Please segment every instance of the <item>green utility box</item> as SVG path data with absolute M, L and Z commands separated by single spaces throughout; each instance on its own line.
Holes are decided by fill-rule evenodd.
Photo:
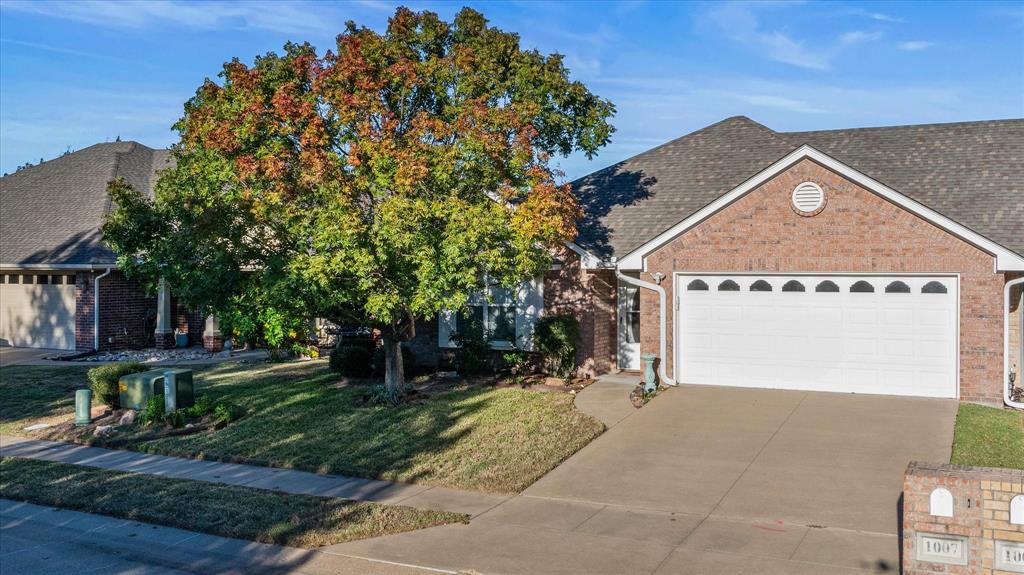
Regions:
M 191 407 L 194 403 L 193 371 L 188 369 L 170 369 L 162 371 L 164 377 L 163 381 L 165 402 L 165 409 L 169 412 L 179 408 L 184 408 Z
M 150 398 L 154 396 L 165 396 L 165 374 L 167 374 L 172 392 L 171 402 L 165 402 L 173 404 L 171 409 L 193 406 L 194 400 L 192 370 L 182 369 L 157 369 L 149 371 L 124 375 L 119 380 L 119 394 L 121 408 L 142 410 Z

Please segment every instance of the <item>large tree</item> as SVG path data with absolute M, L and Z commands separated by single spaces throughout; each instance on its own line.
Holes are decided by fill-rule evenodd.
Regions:
M 235 59 L 225 65 L 219 83 L 208 79 L 185 106 L 185 115 L 175 126 L 181 140 L 173 149 L 176 165 L 162 173 L 152 201 L 121 181 L 109 187 L 116 205 L 103 230 L 127 272 L 153 284 L 163 276 L 181 298 L 221 313 L 317 315 L 339 321 L 359 321 L 381 330 L 386 359 L 386 385 L 400 395 L 404 382 L 399 343 L 415 334 L 416 320 L 463 308 L 484 277 L 507 286 L 547 269 L 552 246 L 573 238 L 580 208 L 567 185 L 558 185 L 550 157 L 581 151 L 590 157 L 609 140 L 614 107 L 571 79 L 560 55 L 521 49 L 518 36 L 489 26 L 482 14 L 464 7 L 450 24 L 433 13 L 398 8 L 383 34 L 350 22 L 337 39 L 336 51 L 320 55 L 308 44 L 287 44 L 282 54 L 269 53 L 248 66 Z

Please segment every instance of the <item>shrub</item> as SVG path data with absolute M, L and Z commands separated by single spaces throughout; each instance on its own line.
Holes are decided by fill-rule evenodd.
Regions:
M 163 424 L 178 428 L 183 426 L 187 421 L 198 419 L 212 413 L 215 426 L 219 428 L 238 419 L 244 414 L 244 410 L 232 404 L 221 402 L 214 404 L 208 395 L 204 394 L 197 399 L 193 406 L 186 408 L 180 408 L 170 412 L 165 411 L 164 396 L 158 395 L 150 398 L 139 416 L 139 422 L 144 425 L 155 424 L 153 425 Z
M 312 359 L 316 359 L 319 358 L 319 348 L 314 345 L 311 345 L 300 342 L 294 342 L 291 347 L 292 354 L 297 358 L 300 357 L 308 357 Z
M 451 342 L 458 347 L 456 352 L 457 364 L 457 371 L 463 376 L 479 374 L 490 366 L 491 348 L 480 322 L 475 317 L 467 321 L 463 332 L 457 332 L 451 335 Z
M 244 415 L 244 411 L 239 407 L 232 404 L 224 403 L 218 403 L 214 408 L 213 413 L 215 421 L 219 427 L 235 421 Z
M 130 362 L 112 363 L 93 368 L 88 371 L 89 384 L 94 396 L 102 403 L 116 409 L 120 407 L 118 380 L 125 375 L 146 371 L 148 369 L 138 362 Z
M 511 380 L 514 385 L 518 385 L 522 382 L 527 360 L 525 352 L 515 348 L 506 352 L 501 357 L 510 371 L 511 375 Z
M 209 396 L 205 394 L 198 397 L 195 401 L 193 405 L 187 408 L 183 408 L 179 410 L 183 412 L 185 418 L 190 419 L 196 419 L 212 412 L 215 406 Z
M 383 347 L 377 347 L 374 352 L 372 362 L 373 374 L 380 376 L 385 375 L 385 353 Z M 409 374 L 415 370 L 416 366 L 416 358 L 414 352 L 406 346 L 402 344 L 401 349 L 404 373 Z
M 574 373 L 576 366 L 576 353 L 577 345 L 580 335 L 580 329 L 578 321 L 575 317 L 567 315 L 554 315 L 541 318 L 536 325 L 534 336 L 536 349 L 544 358 L 545 365 L 549 372 L 559 377 L 568 378 Z
M 329 366 L 331 370 L 348 377 L 367 377 L 371 375 L 374 367 L 374 360 L 369 349 L 363 345 L 346 344 L 332 349 L 329 358 Z
M 376 405 L 393 407 L 399 404 L 401 399 L 400 394 L 396 391 L 388 389 L 385 385 L 376 385 L 370 394 L 366 399 L 367 405 Z
M 144 425 L 161 423 L 165 415 L 165 401 L 163 395 L 153 395 L 147 401 L 145 406 L 139 415 L 139 421 Z

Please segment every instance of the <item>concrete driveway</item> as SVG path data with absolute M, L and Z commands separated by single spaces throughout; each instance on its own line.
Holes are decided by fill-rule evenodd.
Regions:
M 4 346 L 0 348 L 0 367 L 37 361 L 47 356 L 62 353 L 72 353 L 68 351 L 62 352 L 58 350 L 38 348 L 34 348 L 12 347 Z
M 839 573 L 898 572 L 897 516 L 903 471 L 910 460 L 948 462 L 957 402 L 946 400 L 695 386 L 670 389 L 637 412 L 624 405 L 629 388 L 601 382 L 581 393 L 578 405 L 614 425 L 603 435 L 518 496 L 475 518 L 469 526 L 451 526 L 338 546 L 349 554 L 450 569 L 475 569 L 484 573 Z

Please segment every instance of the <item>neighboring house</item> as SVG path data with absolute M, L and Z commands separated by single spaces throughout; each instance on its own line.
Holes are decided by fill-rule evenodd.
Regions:
M 0 345 L 8 345 L 84 351 L 94 349 L 106 350 L 172 344 L 174 328 L 188 329 L 192 342 L 198 342 L 203 330 L 202 317 L 169 299 L 168 295 L 146 294 L 139 285 L 117 270 L 116 257 L 102 241 L 100 227 L 112 205 L 106 190 L 109 181 L 121 176 L 138 189 L 152 191 L 159 170 L 169 165 L 169 151 L 152 149 L 134 142 L 101 143 L 18 171 L 0 178 Z
M 776 132 L 743 116 L 724 120 L 573 182 L 584 211 L 577 240 L 564 248 L 548 273 L 513 290 L 492 289 L 491 297 L 473 300 L 470 310 L 489 330 L 495 347 L 531 348 L 534 324 L 543 314 L 572 314 L 580 320 L 582 331 L 578 360 L 589 374 L 641 369 L 641 353 L 655 353 L 663 379 L 685 383 L 906 395 L 993 402 L 1002 400 L 1009 371 L 1021 365 L 1024 269 L 1024 119 L 808 132 Z M 0 337 L 14 344 L 86 349 L 93 347 L 93 285 L 115 261 L 99 240 L 98 228 L 110 207 L 104 186 L 117 174 L 150 191 L 157 171 L 166 164 L 167 153 L 129 142 L 98 145 L 0 179 L 0 267 L 5 275 Z M 171 304 L 166 290 L 160 307 L 115 270 L 100 281 L 100 347 L 135 345 L 164 339 L 168 323 L 199 332 L 199 317 Z M 453 347 L 450 335 L 460 329 L 458 314 L 448 313 L 419 327 L 412 346 L 421 362 L 430 364 Z
M 529 331 L 529 316 L 569 312 L 580 319 L 584 336 L 578 360 L 590 374 L 641 368 L 640 353 L 658 354 L 663 378 L 685 383 L 939 397 L 988 402 L 1002 401 L 1008 370 L 1021 365 L 1021 286 L 1007 283 L 1024 276 L 1024 120 L 1013 120 L 787 133 L 776 132 L 745 117 L 734 116 L 573 182 L 585 212 L 578 238 L 540 285 L 524 290 L 515 313 L 517 331 Z M 437 332 L 442 347 L 455 324 L 451 317 L 443 317 Z M 1008 309 L 1004 309 L 1004 288 L 1010 288 Z

